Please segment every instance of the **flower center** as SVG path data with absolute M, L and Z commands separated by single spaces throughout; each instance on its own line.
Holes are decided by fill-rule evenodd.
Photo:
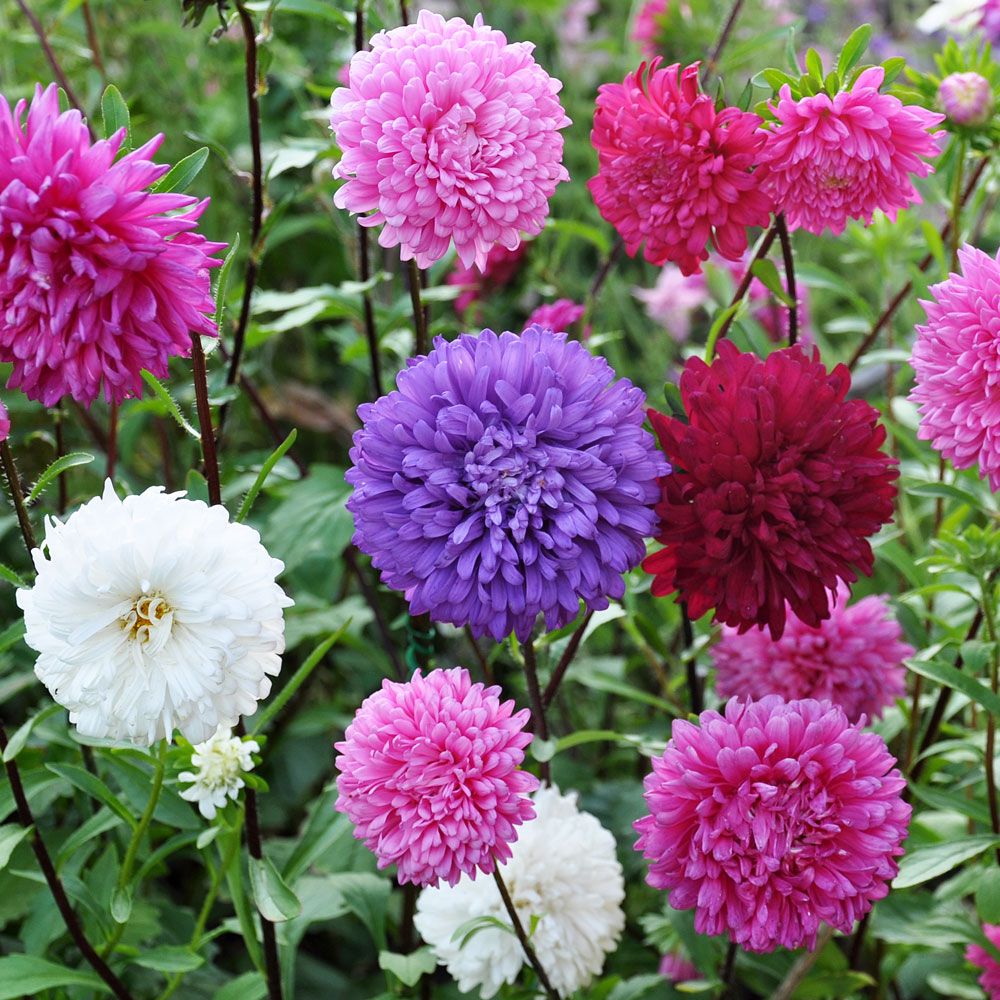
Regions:
M 130 610 L 120 620 L 122 629 L 131 641 L 138 643 L 151 653 L 159 651 L 169 637 L 174 615 L 173 610 L 163 597 L 157 594 L 143 594 L 136 598 Z

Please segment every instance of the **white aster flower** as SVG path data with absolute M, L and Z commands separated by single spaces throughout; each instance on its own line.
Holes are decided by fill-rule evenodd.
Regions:
M 974 30 L 978 23 L 981 10 L 986 6 L 987 0 L 937 0 L 916 22 L 916 26 L 922 31 L 929 34 L 944 29 L 959 33 L 965 33 Z
M 242 775 L 255 767 L 251 754 L 261 749 L 256 741 L 232 736 L 229 728 L 220 727 L 210 739 L 194 746 L 191 761 L 197 772 L 185 771 L 179 774 L 179 780 L 184 783 L 192 782 L 191 786 L 180 793 L 185 800 L 197 803 L 200 812 L 207 820 L 214 820 L 217 810 L 226 806 L 227 799 L 236 800 L 239 792 L 245 785 Z
M 274 581 L 284 565 L 268 555 L 254 529 L 230 521 L 227 510 L 154 487 L 121 501 L 108 481 L 103 495 L 90 500 L 63 522 L 48 518 L 44 545 L 33 553 L 37 577 L 32 588 L 17 590 L 17 602 L 24 612 L 27 644 L 39 653 L 34 671 L 83 735 L 150 744 L 179 730 L 192 744 L 207 740 L 219 726 L 232 726 L 268 694 L 284 648 L 283 608 L 292 603 Z
M 555 990 L 566 996 L 587 985 L 602 969 L 606 954 L 613 950 L 624 927 L 624 881 L 612 834 L 592 815 L 578 810 L 575 792 L 563 795 L 555 788 L 541 788 L 533 797 L 537 818 L 524 824 L 512 849 L 512 857 L 500 870 L 525 929 L 539 919 L 531 942 Z M 481 998 L 493 997 L 504 983 L 513 983 L 526 960 L 516 936 L 494 926 L 479 930 L 463 945 L 453 938 L 458 927 L 484 915 L 511 924 L 493 879 L 464 877 L 455 885 L 424 889 L 418 898 L 415 926 L 464 993 L 479 989 Z

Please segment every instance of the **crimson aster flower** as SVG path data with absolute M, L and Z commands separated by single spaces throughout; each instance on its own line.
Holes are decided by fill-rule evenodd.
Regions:
M 559 182 L 569 178 L 562 164 L 563 140 L 559 130 L 570 124 L 556 95 L 562 86 L 534 61 L 531 43 L 508 43 L 503 33 L 484 24 L 480 14 L 471 26 L 457 16 L 449 20 L 423 9 L 415 23 L 374 35 L 370 49 L 357 52 L 350 62 L 349 85 L 332 92 L 331 126 L 343 155 L 333 174 L 346 181 L 334 197 L 336 205 L 358 215 L 361 226 L 382 226 L 378 241 L 382 247 L 400 246 L 401 257 L 425 268 L 444 257 L 453 240 L 462 265 L 485 268 L 488 253 L 497 244 L 515 250 L 523 234 L 536 235 L 543 227 L 549 200 Z
M 599 159 L 599 172 L 588 184 L 601 215 L 617 229 L 632 257 L 645 242 L 644 257 L 655 265 L 675 261 L 686 275 L 700 271 L 700 261 L 707 259 L 709 241 L 725 258 L 738 259 L 747 247 L 747 227 L 767 225 L 772 202 L 760 189 L 754 168 L 764 141 L 760 118 L 731 106 L 717 112 L 714 100 L 699 90 L 697 62 L 681 70 L 678 63 L 662 69 L 657 58 L 627 76 L 623 83 L 600 86 L 591 138 Z
M 735 696 L 759 698 L 775 693 L 789 700 L 808 698 L 828 700 L 842 708 L 851 722 L 880 717 L 884 709 L 905 693 L 905 668 L 902 661 L 914 654 L 914 649 L 902 640 L 902 631 L 883 596 L 869 596 L 848 607 L 849 589 L 840 582 L 829 618 L 812 628 L 789 612 L 783 637 L 774 641 L 766 631 L 753 629 L 741 635 L 734 629 L 724 626 L 722 639 L 712 650 L 719 697 Z
M 777 947 L 813 947 L 822 922 L 844 933 L 888 892 L 907 833 L 911 809 L 901 798 L 905 783 L 881 737 L 849 723 L 841 708 L 815 700 L 790 701 L 773 696 L 752 703 L 731 698 L 723 712 L 703 711 L 697 724 L 675 719 L 671 739 L 644 782 L 648 814 L 634 824 L 640 835 L 635 847 L 649 861 L 648 884 L 668 891 L 672 908 L 695 910 L 695 930 L 704 935 L 728 934 L 730 940 L 754 952 L 768 952 Z
M 644 568 L 654 576 L 652 594 L 660 596 L 677 591 L 694 619 L 715 608 L 715 619 L 743 631 L 766 624 L 775 640 L 783 634 L 787 607 L 806 625 L 816 626 L 829 615 L 829 594 L 840 580 L 854 582 L 857 570 L 870 575 L 874 557 L 867 538 L 893 517 L 895 462 L 881 451 L 886 435 L 877 410 L 861 399 L 846 400 L 851 377 L 843 364 L 828 373 L 815 352 L 811 358 L 798 346 L 773 352 L 763 361 L 723 340 L 711 365 L 690 357 L 679 382 L 688 423 L 651 411 L 649 415 L 674 472 L 662 478 L 658 539 L 665 547 L 644 560 Z
M 171 169 L 150 160 L 163 140 L 162 135 L 116 160 L 126 135 L 124 128 L 107 140 L 93 141 L 78 110 L 59 111 L 58 88 L 53 84 L 12 108 L 0 95 L 0 316 L 0 361 L 14 365 L 8 384 L 50 407 L 67 395 L 87 406 L 100 395 L 113 402 L 142 395 L 142 369 L 166 378 L 170 357 L 190 354 L 192 334 L 216 336 L 209 269 L 222 263 L 211 256 L 225 246 L 193 232 L 207 203 L 183 194 L 153 192 L 150 187 Z
M 989 1000 L 1000 1000 L 1000 963 L 993 954 L 979 944 L 968 944 L 965 954 L 965 959 L 983 971 L 978 980 Z M 983 934 L 995 947 L 1000 948 L 1000 926 L 985 923 L 982 927 Z
M 397 390 L 358 410 L 364 426 L 355 434 L 347 480 L 355 487 L 347 507 L 355 516 L 355 545 L 370 555 L 385 584 L 404 593 L 412 611 L 501 640 L 513 631 L 526 641 L 541 613 L 549 630 L 564 626 L 578 614 L 581 599 L 589 609 L 603 609 L 624 594 L 623 574 L 640 563 L 655 522 L 657 478 L 668 469 L 643 423 L 643 393 L 575 340 L 536 326 L 522 332 L 467 334 L 450 343 L 438 338 L 430 355 L 412 360 L 397 378 Z
M 862 72 L 850 89 L 831 97 L 825 93 L 794 99 L 787 84 L 780 89 L 777 103 L 769 105 L 777 121 L 769 126 L 759 160 L 758 184 L 773 200 L 776 208 L 784 213 L 790 229 L 802 228 L 819 235 L 827 227 L 835 234 L 842 233 L 849 219 L 862 219 L 869 225 L 876 210 L 895 220 L 898 211 L 922 200 L 911 179 L 930 175 L 934 167 L 924 158 L 937 156 L 943 133 L 932 131 L 945 117 L 916 105 L 905 105 L 896 97 L 878 92 L 884 78 L 884 68 L 877 66 Z
M 993 491 L 1000 489 L 1000 357 L 996 348 L 1000 339 L 1000 261 L 967 244 L 958 251 L 961 274 L 951 274 L 945 281 L 930 288 L 931 300 L 921 300 L 928 322 L 918 326 L 911 360 L 916 384 L 909 398 L 919 406 L 920 418 L 918 438 L 927 441 L 959 470 L 977 465 L 981 478 L 988 478 Z
M 365 699 L 346 731 L 344 740 L 337 743 L 337 810 L 347 815 L 355 827 L 354 834 L 377 856 L 379 869 L 395 863 L 399 884 L 437 885 L 441 879 L 454 886 L 463 874 L 492 873 L 496 864 L 511 858 L 510 844 L 517 839 L 517 826 L 535 816 L 529 795 L 539 786 L 537 778 L 519 768 L 532 737 L 523 731 L 530 712 L 513 712 L 514 701 L 500 702 L 500 688 L 473 683 L 466 669 L 433 670 L 424 678 L 418 670 L 406 684 L 385 680 L 381 689 Z

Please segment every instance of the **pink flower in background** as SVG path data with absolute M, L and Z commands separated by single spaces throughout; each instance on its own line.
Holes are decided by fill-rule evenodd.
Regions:
M 756 275 L 751 281 L 748 291 L 748 298 L 751 315 L 762 327 L 772 342 L 779 343 L 787 340 L 789 333 L 789 310 Z M 796 287 L 798 318 L 798 341 L 805 346 L 812 344 L 810 300 L 809 289 L 800 281 Z M 712 262 L 729 273 L 735 287 L 739 284 L 753 260 L 749 249 L 739 261 L 728 261 L 718 255 Z M 778 266 L 778 272 L 783 287 L 787 287 L 783 266 Z
M 677 263 L 684 274 L 696 273 L 707 256 L 709 242 L 725 257 L 737 260 L 747 248 L 747 227 L 767 225 L 771 200 L 759 190 L 757 174 L 752 172 L 764 141 L 758 116 L 730 107 L 717 112 L 714 100 L 699 91 L 697 63 L 680 70 L 677 64 L 661 69 L 657 59 L 626 77 L 623 83 L 600 86 L 591 138 L 599 158 L 599 172 L 588 184 L 601 215 L 617 229 L 632 257 L 645 242 L 644 257 L 653 264 Z
M 575 331 L 576 325 L 583 316 L 586 307 L 571 300 L 563 298 L 537 307 L 531 314 L 525 324 L 524 329 L 536 325 L 556 333 Z
M 938 92 L 938 97 L 941 105 L 950 120 L 957 124 L 973 127 L 985 124 L 994 112 L 994 98 L 992 86 L 986 78 L 975 72 L 950 73 L 941 82 Z
M 654 286 L 650 288 L 633 288 L 633 296 L 644 304 L 647 316 L 659 324 L 679 343 L 686 341 L 690 333 L 692 314 L 710 301 L 704 277 L 701 273 L 685 276 L 676 265 L 666 264 L 661 270 Z
M 150 160 L 162 141 L 162 135 L 115 161 L 126 135 L 124 129 L 108 140 L 92 141 L 78 110 L 60 112 L 57 86 L 37 89 L 29 107 L 23 100 L 14 109 L 0 96 L 0 313 L 0 360 L 14 365 L 9 384 L 49 407 L 68 395 L 87 406 L 100 395 L 114 402 L 142 395 L 142 369 L 166 378 L 170 357 L 190 354 L 192 334 L 216 336 L 209 270 L 222 262 L 212 256 L 225 245 L 211 242 L 193 231 L 207 203 L 183 194 L 155 193 L 149 190 L 170 168 Z
M 907 831 L 911 810 L 901 797 L 905 783 L 881 737 L 849 723 L 841 708 L 814 700 L 790 701 L 771 696 L 754 703 L 731 698 L 722 713 L 705 711 L 696 723 L 674 720 L 671 739 L 644 782 L 649 814 L 634 824 L 640 835 L 636 847 L 649 862 L 648 883 L 668 892 L 673 909 L 695 909 L 695 929 L 699 934 L 723 934 L 750 951 L 767 952 L 777 947 L 814 947 L 819 926 L 824 922 L 845 933 L 888 892 Z
M 645 0 L 638 12 L 633 29 L 632 38 L 639 46 L 644 56 L 649 59 L 655 57 L 659 52 L 658 40 L 663 32 L 663 20 L 670 8 L 672 0 Z
M 716 689 L 721 698 L 737 696 L 759 699 L 774 693 L 788 700 L 811 698 L 830 701 L 842 708 L 851 722 L 881 717 L 883 709 L 905 693 L 905 670 L 902 660 L 914 654 L 914 649 L 902 640 L 902 631 L 884 598 L 871 595 L 848 607 L 849 589 L 841 581 L 828 618 L 815 627 L 806 625 L 788 609 L 786 629 L 780 639 L 774 640 L 764 630 L 751 630 L 741 635 L 732 627 L 724 627 L 721 641 L 711 650 L 716 670 Z
M 455 301 L 455 310 L 460 315 L 474 303 L 496 290 L 509 284 L 519 272 L 530 241 L 523 241 L 512 251 L 501 245 L 495 246 L 489 253 L 482 270 L 475 265 L 463 266 L 459 262 L 446 278 L 446 284 L 464 286 L 465 290 Z
M 700 975 L 698 969 L 678 952 L 672 952 L 662 956 L 658 971 L 664 977 L 673 984 L 699 979 Z
M 941 132 L 930 132 L 945 116 L 914 105 L 905 105 L 896 97 L 878 92 L 885 75 L 882 67 L 872 67 L 861 74 L 851 89 L 830 97 L 824 93 L 794 100 L 787 85 L 781 88 L 778 102 L 770 106 L 778 122 L 769 125 L 760 159 L 759 184 L 784 214 L 791 229 L 803 228 L 818 235 L 827 227 L 835 234 L 841 233 L 849 219 L 862 219 L 869 225 L 875 212 L 880 210 L 894 220 L 898 210 L 922 201 L 912 182 L 912 177 L 924 177 L 934 170 L 924 158 L 938 155 Z
M 978 944 L 968 944 L 965 954 L 966 960 L 983 970 L 978 982 L 990 1000 L 1000 1000 L 1000 965 L 994 955 Z M 995 947 L 1000 948 L 1000 926 L 985 924 L 982 927 L 983 934 Z
M 927 323 L 918 326 L 911 360 L 916 385 L 909 397 L 920 409 L 919 439 L 927 441 L 959 470 L 978 465 L 980 478 L 988 478 L 992 491 L 1000 490 L 1000 266 L 999 260 L 967 244 L 958 253 L 961 271 L 929 289 L 932 299 L 920 301 L 927 315 Z
M 571 0 L 564 7 L 555 26 L 561 62 L 564 67 L 589 79 L 611 61 L 610 53 L 601 45 L 608 39 L 603 28 L 596 30 L 591 26 L 591 18 L 599 12 L 599 0 Z
M 379 869 L 396 863 L 399 884 L 437 885 L 442 879 L 453 886 L 463 874 L 488 873 L 511 856 L 510 844 L 517 839 L 517 826 L 535 815 L 529 796 L 538 786 L 537 778 L 519 768 L 532 737 L 522 731 L 530 716 L 527 710 L 513 713 L 514 701 L 500 702 L 500 688 L 474 684 L 464 667 L 432 671 L 424 678 L 418 670 L 406 684 L 384 680 L 381 689 L 365 699 L 337 748 L 337 810 L 346 814 L 355 827 L 354 834 L 377 856 Z
M 562 86 L 534 61 L 531 43 L 510 43 L 478 15 L 471 26 L 458 17 L 448 20 L 423 9 L 414 24 L 375 34 L 369 51 L 358 51 L 350 62 L 350 86 L 335 90 L 331 99 L 331 126 L 343 155 L 333 174 L 346 182 L 336 193 L 335 204 L 358 215 L 362 226 L 382 226 L 378 241 L 382 247 L 400 246 L 401 257 L 425 268 L 446 255 L 453 240 L 462 265 L 485 267 L 489 252 L 496 244 L 515 250 L 523 235 L 541 232 L 556 185 L 569 177 L 562 164 L 563 140 L 559 130 L 570 124 L 556 95 Z

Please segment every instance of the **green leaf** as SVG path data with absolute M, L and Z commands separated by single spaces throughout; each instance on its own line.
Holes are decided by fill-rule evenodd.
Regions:
M 23 827 L 18 824 L 8 824 L 0 827 L 0 869 L 6 867 L 15 848 L 31 831 L 32 827 Z
M 900 57 L 893 57 L 886 60 L 881 64 L 884 70 L 884 76 L 883 89 L 891 84 L 896 79 L 906 66 L 906 62 L 904 58 Z
M 989 835 L 979 835 L 918 848 L 906 854 L 900 862 L 898 875 L 893 881 L 893 889 L 903 889 L 915 886 L 945 874 L 964 862 L 981 854 L 985 851 L 1000 844 L 1000 837 Z
M 845 43 L 840 53 L 837 64 L 837 73 L 842 81 L 846 81 L 852 71 L 858 63 L 866 50 L 871 38 L 873 30 L 871 24 L 863 24 L 852 33 Z
M 795 44 L 795 27 L 793 23 L 788 29 L 785 41 L 785 56 L 789 69 L 796 74 L 801 73 L 801 68 L 798 61 Z
M 53 704 L 48 706 L 36 715 L 24 722 L 10 738 L 3 754 L 3 763 L 14 760 L 26 744 L 35 725 L 61 711 L 61 705 Z
M 947 663 L 937 660 L 909 660 L 905 662 L 909 670 L 962 693 L 995 715 L 1000 715 L 1000 696 L 995 694 L 983 684 Z
M 118 815 L 134 830 L 138 824 L 130 809 L 99 779 L 83 768 L 76 765 L 65 763 L 47 763 L 46 768 L 55 774 L 65 779 L 91 797 L 103 803 Z
M 809 48 L 806 53 L 805 61 L 807 71 L 812 80 L 822 86 L 824 79 L 824 72 L 821 58 L 818 53 L 814 48 Z
M 754 263 L 751 269 L 755 277 L 762 282 L 769 291 L 783 303 L 790 306 L 794 304 L 786 293 L 776 266 L 771 260 L 765 258 Z
M 185 191 L 199 174 L 207 161 L 209 154 L 209 147 L 202 147 L 181 160 L 154 186 L 153 190 L 158 193 L 180 193 Z
M 32 488 L 27 498 L 28 505 L 33 503 L 55 480 L 63 472 L 71 468 L 91 463 L 95 458 L 93 454 L 82 452 L 73 452 L 60 457 L 48 466 Z
M 379 953 L 378 961 L 380 969 L 391 973 L 407 987 L 414 987 L 423 975 L 432 973 L 436 969 L 437 962 L 434 953 L 430 948 L 425 946 L 409 954 L 402 954 L 384 950 Z
M 259 910 L 264 918 L 275 923 L 292 919 L 301 913 L 301 904 L 294 892 L 288 887 L 271 861 L 267 857 L 259 859 L 250 858 L 249 870 L 253 896 Z
M 17 954 L 0 958 L 0 1000 L 17 1000 L 25 996 L 36 996 L 45 990 L 67 987 L 80 987 L 105 993 L 110 989 L 93 973 L 79 971 L 61 964 L 56 964 L 34 956 Z
M 982 873 L 975 892 L 975 901 L 978 914 L 983 923 L 1000 924 L 1000 869 L 992 866 Z
M 219 271 L 214 294 L 215 312 L 214 321 L 217 329 L 221 331 L 225 313 L 225 302 L 232 271 L 241 242 L 240 234 L 237 233 Z
M 204 964 L 204 958 L 185 946 L 160 946 L 152 949 L 145 950 L 134 959 L 135 963 L 145 968 L 165 973 L 183 973 L 192 971 Z
M 116 887 L 112 893 L 110 903 L 110 910 L 112 918 L 116 923 L 123 924 L 127 922 L 132 912 L 132 895 L 129 887 Z
M 142 377 L 147 386 L 151 389 L 156 397 L 164 406 L 169 414 L 180 427 L 194 439 L 200 440 L 200 434 L 183 415 L 178 405 L 169 392 L 152 373 L 146 370 L 142 370 Z
M 513 936 L 515 932 L 511 924 L 506 923 L 495 916 L 484 915 L 473 918 L 461 924 L 453 933 L 451 937 L 451 942 L 458 942 L 459 949 L 463 948 L 480 932 L 490 929 L 496 929 Z
M 0 577 L 16 587 L 23 588 L 29 586 L 14 570 L 4 564 L 0 563 Z
M 977 511 L 983 507 L 983 499 L 968 490 L 952 484 L 936 482 L 933 483 L 919 483 L 910 485 L 906 491 L 911 495 L 935 498 L 945 498 L 957 500 L 961 503 L 970 505 Z
M 387 879 L 373 874 L 360 872 L 345 872 L 329 876 L 328 883 L 330 890 L 340 895 L 348 909 L 364 923 L 377 947 L 382 951 L 386 946 L 386 933 L 385 929 L 386 911 L 390 894 L 390 884 Z
M 126 129 L 126 135 L 121 149 L 124 153 L 132 148 L 132 141 L 129 109 L 120 92 L 113 84 L 109 84 L 104 91 L 101 101 L 104 137 L 109 138 L 122 129 Z
M 259 972 L 254 971 L 246 973 L 230 981 L 215 993 L 212 1000 L 263 1000 L 267 994 L 267 984 Z
M 256 499 L 264 485 L 270 473 L 279 460 L 290 450 L 297 437 L 297 430 L 293 429 L 285 439 L 264 463 L 254 483 L 247 492 L 236 516 L 235 520 L 241 523 L 245 521 L 251 510 Z

